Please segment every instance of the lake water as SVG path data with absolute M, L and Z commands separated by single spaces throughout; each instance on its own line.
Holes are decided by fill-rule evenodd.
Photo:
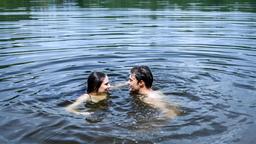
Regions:
M 250 144 L 255 142 L 256 95 L 256 2 L 252 0 L 218 1 L 207 0 L 203 1 L 153 0 L 124 1 L 112 0 L 99 1 L 71 0 L 42 1 L 32 0 L 0 0 L 0 139 L 0 143 L 109 143 L 140 143 L 183 144 L 198 143 L 229 144 L 233 143 Z M 170 101 L 178 104 L 185 113 L 173 119 L 159 119 L 152 109 L 139 103 L 130 96 L 127 87 L 111 91 L 108 107 L 103 111 L 95 112 L 94 117 L 78 116 L 65 111 L 64 107 L 85 92 L 87 75 L 93 70 L 102 71 L 108 74 L 111 82 L 116 83 L 127 80 L 131 66 L 144 64 L 151 68 L 155 79 L 153 88 L 162 91 Z

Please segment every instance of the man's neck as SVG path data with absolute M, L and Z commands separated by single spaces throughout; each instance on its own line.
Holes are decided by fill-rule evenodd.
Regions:
M 147 96 L 149 96 L 149 95 L 153 90 L 150 88 L 142 88 L 139 90 L 139 94 Z

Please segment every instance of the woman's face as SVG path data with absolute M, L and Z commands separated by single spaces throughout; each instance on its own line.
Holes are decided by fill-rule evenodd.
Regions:
M 98 90 L 98 93 L 108 93 L 110 86 L 108 76 L 106 76 L 103 81 L 101 85 Z

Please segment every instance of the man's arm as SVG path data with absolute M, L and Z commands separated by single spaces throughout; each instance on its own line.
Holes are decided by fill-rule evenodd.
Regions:
M 129 84 L 126 82 L 119 82 L 121 83 L 114 84 L 114 85 L 109 88 L 111 89 L 117 89 L 121 87 L 127 86 Z

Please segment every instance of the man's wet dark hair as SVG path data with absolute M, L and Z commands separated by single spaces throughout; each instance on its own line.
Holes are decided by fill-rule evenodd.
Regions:
M 130 73 L 131 71 L 131 74 L 134 74 L 136 79 L 138 80 L 139 83 L 141 80 L 144 81 L 145 85 L 147 88 L 151 88 L 152 86 L 153 80 L 153 76 L 151 71 L 149 67 L 144 65 L 140 65 L 142 66 L 135 66 L 131 69 Z
M 107 75 L 101 72 L 92 72 L 89 76 L 87 82 L 87 92 L 88 94 L 94 92 L 98 92 L 98 90 L 103 82 L 106 76 Z

